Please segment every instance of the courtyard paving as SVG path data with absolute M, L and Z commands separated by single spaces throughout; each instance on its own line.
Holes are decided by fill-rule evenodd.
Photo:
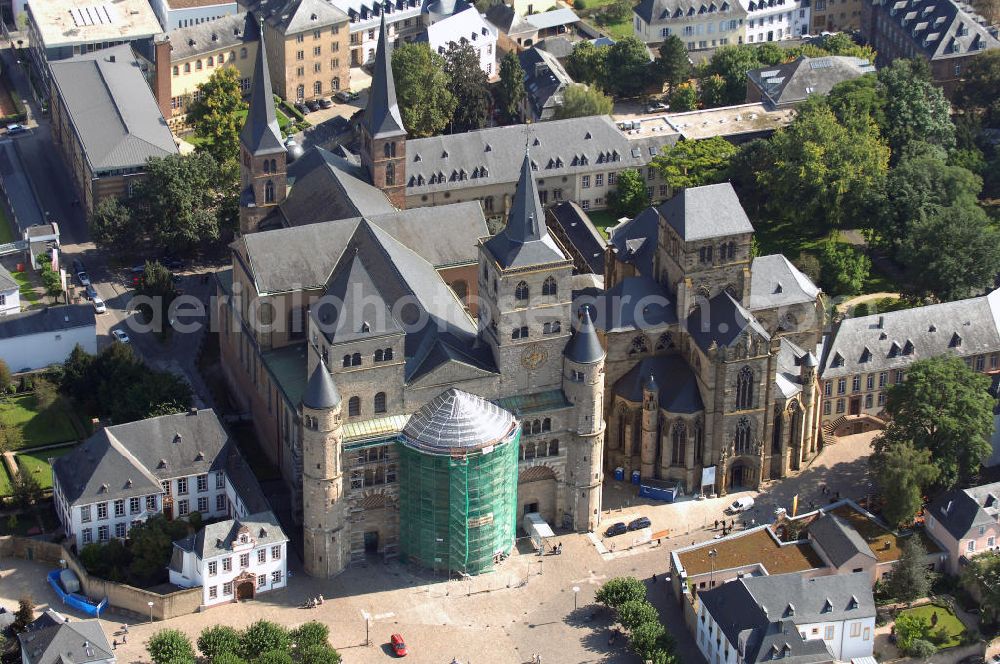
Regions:
M 669 529 L 671 534 L 660 542 L 603 554 L 586 533 L 556 537 L 564 546 L 562 555 L 536 556 L 524 543 L 496 572 L 467 581 L 450 580 L 395 562 L 370 561 L 331 580 L 310 579 L 293 566 L 288 588 L 239 605 L 229 605 L 151 625 L 141 617 L 107 614 L 104 628 L 113 639 L 123 622 L 130 623 L 128 643 L 118 647 L 118 659 L 121 664 L 148 661 L 144 644 L 151 634 L 164 627 L 178 628 L 194 637 L 208 624 L 223 623 L 239 628 L 263 617 L 290 626 L 318 619 L 330 626 L 332 644 L 342 653 L 345 664 L 389 661 L 388 638 L 394 631 L 404 634 L 410 648 L 409 662 L 446 664 L 454 658 L 465 664 L 522 664 L 538 653 L 547 664 L 564 662 L 625 664 L 636 662 L 623 639 L 608 644 L 612 616 L 592 603 L 595 592 L 608 577 L 631 574 L 646 581 L 650 598 L 677 639 L 682 662 L 696 664 L 702 661 L 689 635 L 683 629 L 680 610 L 662 581 L 654 582 L 650 576 L 667 571 L 670 550 L 716 537 L 712 522 L 733 499 L 732 495 L 709 500 L 686 500 L 670 505 L 637 502 L 633 492 L 611 482 L 607 493 L 612 508 L 603 514 L 603 526 L 636 514 L 650 516 L 654 531 Z M 758 495 L 756 511 L 742 515 L 747 524 L 773 514 L 774 506 L 790 507 L 791 496 L 798 494 L 804 510 L 812 502 L 826 501 L 819 487 L 824 483 L 844 497 L 862 498 L 868 490 L 867 471 L 870 434 L 850 437 L 826 448 L 813 464 L 797 476 L 774 484 Z M 21 595 L 30 594 L 41 608 L 59 600 L 45 582 L 46 566 L 25 560 L 0 559 L 0 605 L 14 610 Z M 307 598 L 321 593 L 327 601 L 316 609 L 299 609 Z M 370 616 L 370 645 L 366 645 L 365 615 Z

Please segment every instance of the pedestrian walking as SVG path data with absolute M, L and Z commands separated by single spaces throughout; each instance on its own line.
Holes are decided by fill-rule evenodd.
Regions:
M 123 635 L 123 639 L 122 642 L 123 644 L 127 643 L 127 633 Z
M 118 645 L 117 639 L 113 639 L 113 644 L 112 642 L 113 650 L 116 650 Z
M 719 526 L 719 521 L 717 518 L 714 523 L 714 527 L 713 529 L 717 530 Z

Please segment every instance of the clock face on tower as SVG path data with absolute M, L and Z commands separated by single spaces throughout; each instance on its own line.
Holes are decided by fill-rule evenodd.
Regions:
M 541 366 L 547 360 L 547 354 L 541 347 L 536 344 L 532 344 L 525 348 L 521 355 L 521 364 L 525 369 L 533 370 Z

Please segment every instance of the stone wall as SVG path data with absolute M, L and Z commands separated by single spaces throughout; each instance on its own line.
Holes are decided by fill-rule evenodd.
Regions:
M 196 612 L 201 608 L 202 592 L 200 588 L 186 589 L 167 594 L 159 594 L 124 584 L 116 583 L 90 576 L 72 553 L 60 544 L 13 536 L 2 536 L 0 540 L 0 558 L 12 557 L 52 564 L 53 568 L 58 568 L 61 560 L 78 576 L 83 593 L 90 598 L 99 601 L 107 596 L 109 605 L 119 610 L 131 612 L 141 616 L 152 616 L 159 621 Z M 153 602 L 152 611 L 147 604 Z

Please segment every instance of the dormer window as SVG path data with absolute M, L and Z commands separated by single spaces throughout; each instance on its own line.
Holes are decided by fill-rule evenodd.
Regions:
M 961 347 L 962 343 L 962 339 L 960 335 L 956 331 L 951 339 L 949 343 L 949 348 L 956 348 Z
M 844 364 L 844 358 L 839 352 L 834 355 L 832 362 L 832 367 L 842 367 Z
M 865 363 L 870 362 L 872 358 L 872 354 L 869 348 L 866 346 L 863 351 L 860 358 L 859 363 Z
M 888 353 L 888 358 L 895 358 L 900 354 L 901 348 L 898 343 L 894 341 L 892 344 Z
M 849 601 L 847 609 L 850 610 L 857 609 L 859 605 L 859 602 L 856 596 L 852 595 Z
M 905 343 L 903 347 L 903 355 L 912 355 L 914 351 L 914 346 L 911 340 L 908 339 Z

